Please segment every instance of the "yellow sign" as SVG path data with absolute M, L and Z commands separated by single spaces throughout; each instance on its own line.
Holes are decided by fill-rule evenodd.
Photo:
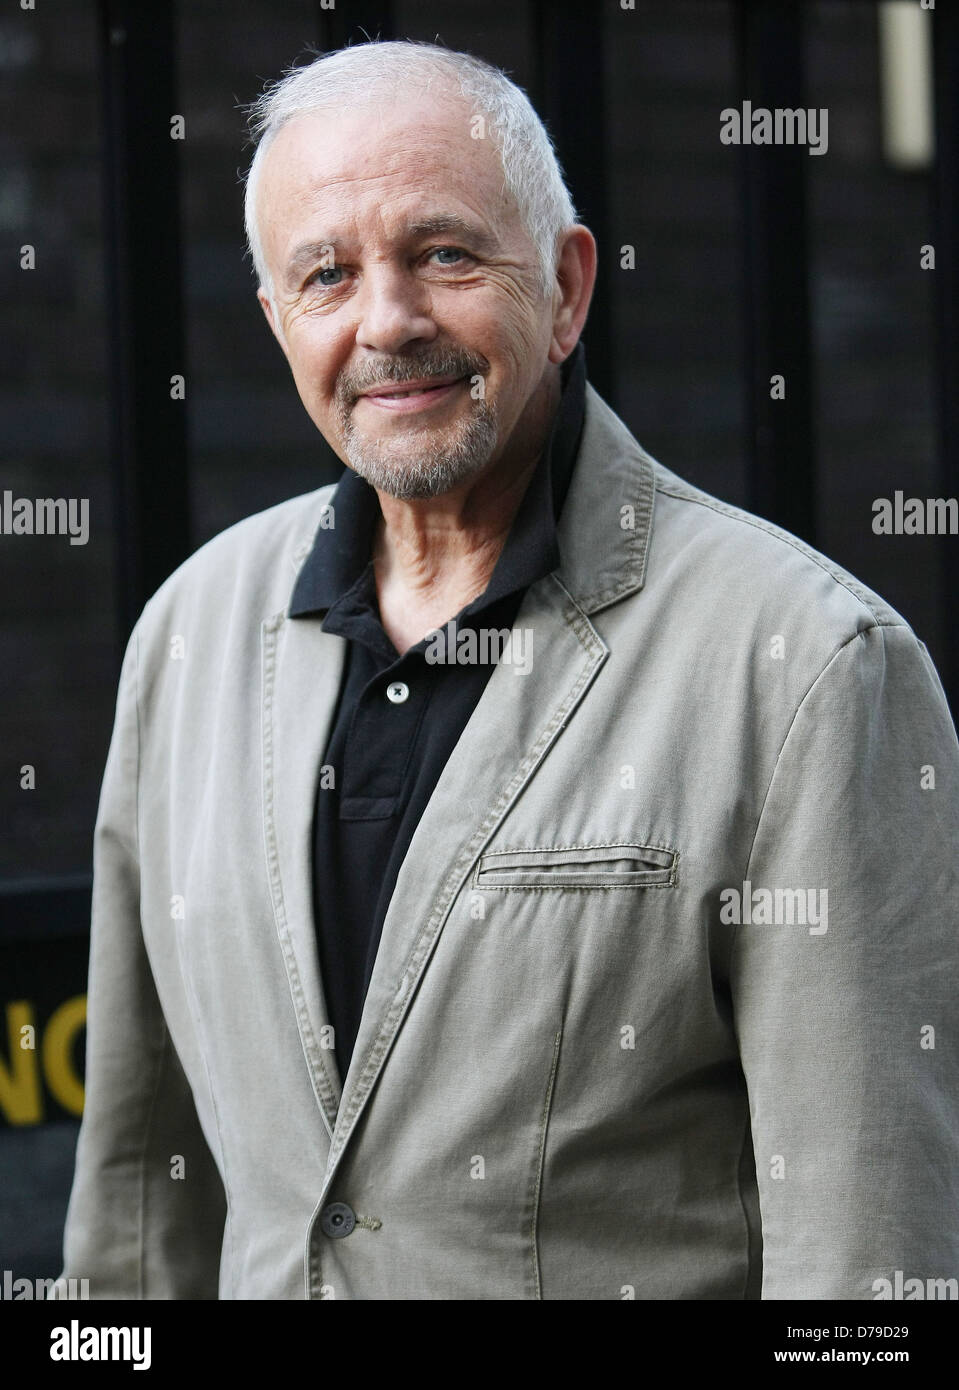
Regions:
M 6 1029 L 8 1044 L 9 1066 L 0 1055 L 0 1117 L 11 1126 L 37 1125 L 44 1121 L 44 1103 L 43 1080 L 49 1093 L 68 1113 L 78 1116 L 82 1113 L 84 1097 L 83 1082 L 75 1070 L 73 1054 L 75 1038 L 86 1022 L 86 995 L 78 995 L 61 1003 L 50 1017 L 43 1031 L 38 1056 L 34 1005 L 28 1001 L 16 1001 L 6 1005 Z

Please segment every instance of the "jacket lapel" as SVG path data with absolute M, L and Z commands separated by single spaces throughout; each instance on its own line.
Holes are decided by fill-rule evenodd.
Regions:
M 340 1096 L 340 1080 L 332 1046 L 323 1046 L 329 1019 L 320 978 L 313 910 L 312 877 L 313 814 L 319 778 L 342 673 L 346 642 L 321 630 L 320 621 L 290 621 L 281 613 L 262 623 L 262 747 L 264 822 L 267 862 L 276 929 L 286 967 L 303 1049 L 314 1089 L 328 1131 L 332 1137 Z

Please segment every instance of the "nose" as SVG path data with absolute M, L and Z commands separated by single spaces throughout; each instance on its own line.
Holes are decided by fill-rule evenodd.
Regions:
M 397 354 L 412 343 L 433 341 L 439 331 L 432 316 L 429 289 L 414 274 L 394 265 L 379 264 L 367 268 L 358 294 L 359 318 L 356 335 L 357 346 L 385 354 Z

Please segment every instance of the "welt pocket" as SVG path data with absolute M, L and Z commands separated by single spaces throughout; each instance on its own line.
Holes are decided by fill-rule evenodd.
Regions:
M 660 846 L 616 843 L 512 849 L 488 852 L 479 859 L 473 879 L 473 888 L 481 890 L 516 889 L 614 889 L 674 886 L 679 852 Z

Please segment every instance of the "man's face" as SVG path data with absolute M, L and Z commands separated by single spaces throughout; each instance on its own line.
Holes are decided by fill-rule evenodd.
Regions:
M 260 300 L 287 356 L 301 398 L 313 422 L 345 463 L 386 493 L 407 498 L 439 495 L 478 475 L 489 464 L 527 463 L 535 434 L 549 361 L 563 358 L 552 349 L 553 304 L 542 297 L 535 249 L 503 187 L 502 167 L 489 138 L 471 138 L 471 111 L 459 98 L 439 96 L 428 101 L 403 99 L 346 113 L 322 112 L 298 117 L 283 128 L 266 154 L 258 198 L 261 238 L 275 288 L 272 307 L 261 290 Z

